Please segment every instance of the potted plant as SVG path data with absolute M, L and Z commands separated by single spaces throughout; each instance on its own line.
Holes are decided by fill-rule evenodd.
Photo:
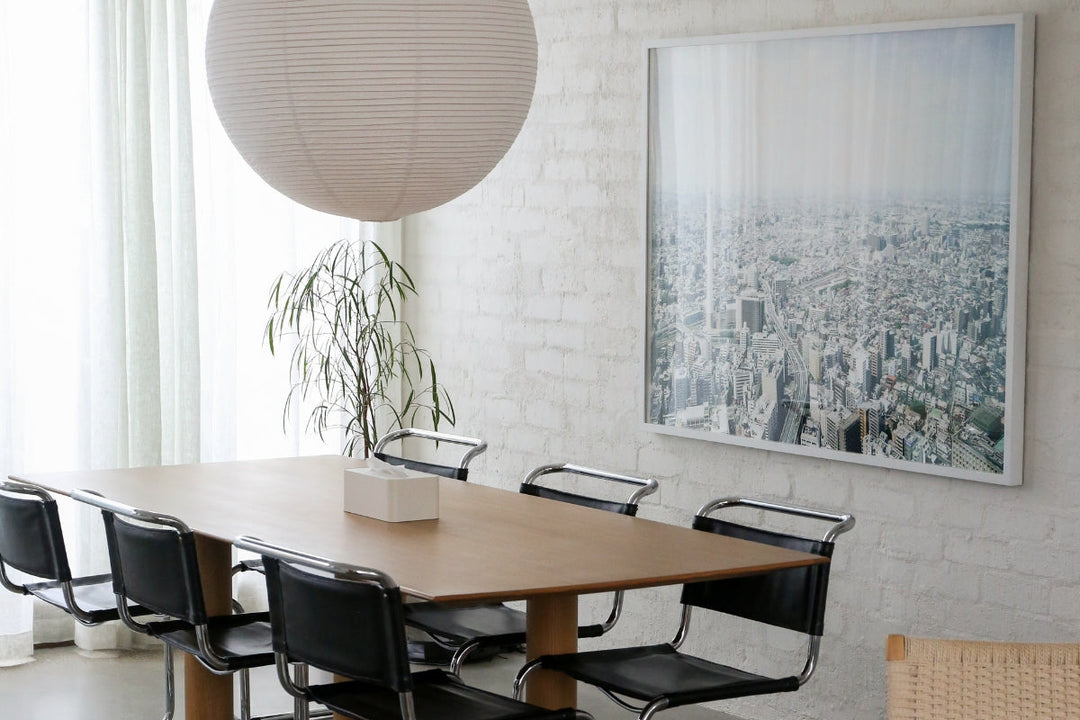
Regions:
M 435 367 L 428 353 L 417 346 L 411 329 L 401 316 L 403 301 L 417 293 L 413 280 L 399 263 L 391 260 L 376 243 L 342 239 L 319 253 L 311 264 L 295 273 L 282 273 L 273 284 L 268 303 L 270 314 L 264 332 L 271 353 L 276 355 L 284 341 L 294 340 L 290 366 L 294 381 L 285 401 L 284 416 L 288 416 L 293 403 L 315 401 L 307 422 L 322 438 L 327 428 L 342 428 L 346 435 L 344 454 L 353 455 L 360 449 L 367 458 L 381 435 L 391 430 L 416 424 L 417 417 L 429 418 L 436 431 L 442 421 L 455 424 L 454 408 L 443 386 L 438 382 Z

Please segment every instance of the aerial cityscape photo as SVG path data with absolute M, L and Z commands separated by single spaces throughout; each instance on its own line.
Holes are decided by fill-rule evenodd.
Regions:
M 1006 404 L 1011 233 L 1011 84 L 1008 102 L 972 100 L 957 116 L 928 120 L 961 85 L 944 73 L 975 45 L 994 60 L 975 72 L 964 63 L 965 83 L 1008 85 L 1012 73 L 1011 37 L 997 28 L 977 28 L 978 32 L 896 33 L 885 42 L 846 37 L 711 47 L 666 47 L 653 51 L 650 121 L 646 422 L 656 426 L 781 444 L 795 452 L 809 448 L 996 474 L 1003 473 L 1009 416 Z M 809 80 L 796 73 L 769 75 L 773 65 L 798 66 L 809 54 L 827 64 L 874 64 L 872 76 L 827 80 L 819 93 L 798 93 Z M 859 127 L 846 100 L 860 83 L 876 83 L 878 102 L 901 111 L 903 130 Z M 793 113 L 822 136 L 811 148 L 783 128 Z M 730 91 L 749 66 L 762 81 L 747 99 Z M 917 89 L 891 82 L 892 66 L 907 63 L 922 83 Z

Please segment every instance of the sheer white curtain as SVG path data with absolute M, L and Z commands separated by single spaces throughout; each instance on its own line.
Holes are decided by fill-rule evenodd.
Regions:
M 306 210 L 269 188 L 237 156 L 214 115 L 206 88 L 202 46 L 211 0 L 148 3 L 137 0 L 63 0 L 53 3 L 0 3 L 0 305 L 0 473 L 263 457 L 339 451 L 340 438 L 321 442 L 303 432 L 304 417 L 282 419 L 281 410 L 289 384 L 287 361 L 271 358 L 262 341 L 268 292 L 275 275 L 306 263 L 317 250 L 344 236 L 378 239 L 390 253 L 399 253 L 399 225 L 370 226 Z M 0 595 L 0 664 L 24 661 L 33 653 L 32 604 L 5 592 Z M 66 526 L 73 569 L 80 573 L 100 570 L 106 561 L 95 515 L 67 507 Z M 112 630 L 75 633 L 84 648 L 112 647 L 129 641 Z M 71 624 L 45 612 L 60 629 L 43 636 L 42 607 L 37 607 L 38 642 L 70 638 Z
M 0 4 L 0 169 L 0 325 L 0 471 L 5 473 L 37 467 L 74 468 L 84 461 L 80 439 L 87 423 L 79 390 L 86 350 L 81 320 L 87 300 L 83 253 L 90 234 L 89 135 L 86 112 L 89 82 L 86 60 L 88 47 L 87 14 L 81 3 L 59 3 L 65 6 L 4 2 Z M 28 599 L 0 593 L 0 665 L 28 661 L 32 652 L 32 605 Z
M 197 291 L 193 176 L 184 2 L 69 1 L 58 3 L 3 3 L 0 28 L 3 59 L 0 68 L 0 133 L 4 171 L 0 194 L 0 241 L 3 245 L 2 334 L 7 361 L 0 382 L 0 414 L 4 427 L 0 451 L 4 472 L 121 466 L 198 460 L 199 403 Z M 94 513 L 68 517 L 68 550 L 75 572 L 93 572 L 105 566 L 104 547 Z M 27 656 L 27 601 L 5 598 L 0 609 L 0 634 L 20 641 L 3 652 L 9 662 Z M 74 634 L 84 648 L 112 647 L 129 641 L 111 628 Z

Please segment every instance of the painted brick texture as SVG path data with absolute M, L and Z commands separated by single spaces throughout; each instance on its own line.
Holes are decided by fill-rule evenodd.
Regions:
M 643 517 L 686 524 L 695 509 L 709 498 L 738 493 L 848 509 L 858 516 L 858 527 L 838 545 L 821 667 L 813 681 L 796 695 L 726 703 L 724 711 L 765 720 L 830 717 L 861 720 L 884 716 L 884 639 L 892 632 L 971 638 L 1038 641 L 1080 639 L 1080 458 L 1074 437 L 1080 388 L 1080 117 L 1080 2 L 1065 0 L 532 0 L 540 44 L 540 69 L 532 112 L 511 152 L 479 187 L 440 209 L 406 220 L 405 262 L 422 293 L 407 311 L 421 343 L 431 351 L 457 406 L 459 432 L 486 437 L 491 449 L 473 465 L 475 481 L 511 488 L 534 465 L 563 460 L 654 476 L 662 483 L 660 495 L 643 505 Z M 1036 70 L 1028 316 L 1025 485 L 1005 488 L 661 436 L 642 429 L 643 226 L 642 219 L 644 44 L 647 39 L 1019 12 L 1037 13 Z M 785 635 L 758 629 L 731 632 L 733 623 L 701 618 L 688 649 L 717 659 L 738 661 L 764 654 L 771 664 L 798 650 Z M 630 593 L 624 619 L 604 644 L 669 640 L 677 623 L 675 588 Z M 591 598 L 583 602 L 583 617 L 604 604 Z

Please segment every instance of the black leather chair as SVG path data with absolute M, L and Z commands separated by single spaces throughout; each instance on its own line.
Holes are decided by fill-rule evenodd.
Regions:
M 514 683 L 515 697 L 519 697 L 529 674 L 540 668 L 563 672 L 576 680 L 596 686 L 622 707 L 639 713 L 639 720 L 647 720 L 662 709 L 753 695 L 796 691 L 811 677 L 818 662 L 830 568 L 830 563 L 775 571 L 759 575 L 687 584 L 682 593 L 682 623 L 673 641 L 664 644 L 539 657 L 523 666 Z M 791 676 L 769 677 L 683 653 L 679 649 L 688 633 L 692 608 L 721 612 L 808 635 L 807 653 L 800 674 Z M 695 529 L 796 550 L 831 558 L 836 536 L 853 528 L 855 519 L 850 515 L 755 500 L 725 498 L 705 504 L 692 521 Z M 826 521 L 832 523 L 821 539 L 812 539 L 711 518 L 711 512 L 730 507 L 744 507 Z
M 449 669 L 455 674 L 459 674 L 461 666 L 472 653 L 483 648 L 502 648 L 524 644 L 526 640 L 526 613 L 498 603 L 461 607 L 426 602 L 406 604 L 405 621 L 407 625 L 423 630 L 439 643 L 453 651 Z M 535 469 L 526 475 L 520 487 L 521 493 L 632 516 L 636 515 L 639 499 L 655 492 L 658 486 L 656 480 L 631 477 L 569 464 L 549 464 Z M 595 478 L 614 484 L 631 485 L 634 489 L 625 500 L 611 500 L 564 491 L 539 484 L 540 479 L 555 474 L 566 474 Z M 600 637 L 615 625 L 621 613 L 623 592 L 615 592 L 610 614 L 604 622 L 579 626 L 578 638 Z
M 108 574 L 79 577 L 72 577 L 56 502 L 48 492 L 41 488 L 21 482 L 6 480 L 0 482 L 0 585 L 17 594 L 32 595 L 71 614 L 77 622 L 89 626 L 120 619 L 112 589 L 112 577 Z M 4 569 L 6 565 L 42 580 L 19 586 L 11 580 Z M 132 615 L 148 614 L 146 610 L 134 604 L 128 608 Z
M 376 570 L 339 563 L 275 546 L 249 536 L 235 539 L 236 546 L 262 555 L 265 569 L 278 679 L 289 694 L 324 705 L 342 716 L 364 720 L 557 720 L 573 718 L 578 714 L 572 709 L 550 711 L 463 684 L 456 676 L 438 669 L 412 674 L 408 660 L 400 590 L 392 578 Z M 289 662 L 300 662 L 350 679 L 319 685 L 297 685 L 288 674 Z
M 404 428 L 388 433 L 380 438 L 373 450 L 374 457 L 385 462 L 421 472 L 464 481 L 468 479 L 468 465 L 476 457 L 486 451 L 488 443 L 479 439 L 414 428 Z M 385 447 L 396 441 L 403 441 L 411 436 L 443 443 L 465 446 L 467 448 L 454 466 L 410 459 L 400 455 L 394 455 L 387 452 Z
M 274 661 L 268 612 L 208 616 L 205 606 L 193 531 L 180 520 L 172 516 L 136 509 L 86 491 L 75 490 L 71 498 L 101 508 L 108 544 L 114 592 L 121 620 L 132 630 L 158 638 L 165 644 L 167 656 L 171 658 L 171 649 L 178 649 L 197 658 L 202 665 L 215 674 L 241 673 L 241 720 L 250 720 L 250 687 L 248 673 L 249 668 L 273 665 Z M 127 602 L 133 602 L 167 619 L 142 623 L 137 621 L 126 610 Z M 169 695 L 165 719 L 172 717 L 175 702 Z M 269 717 L 285 719 L 293 717 L 290 713 Z
M 0 481 L 0 585 L 17 594 L 30 594 L 69 613 L 80 624 L 91 626 L 120 619 L 111 573 L 72 578 L 56 501 L 46 490 L 20 481 Z M 166 645 L 164 660 L 167 711 L 164 720 L 171 720 L 175 694 L 174 671 L 171 653 Z M 37 582 L 20 585 L 13 583 L 5 572 L 5 564 L 41 579 Z M 132 616 L 147 615 L 150 611 L 136 604 L 127 604 L 127 613 Z

